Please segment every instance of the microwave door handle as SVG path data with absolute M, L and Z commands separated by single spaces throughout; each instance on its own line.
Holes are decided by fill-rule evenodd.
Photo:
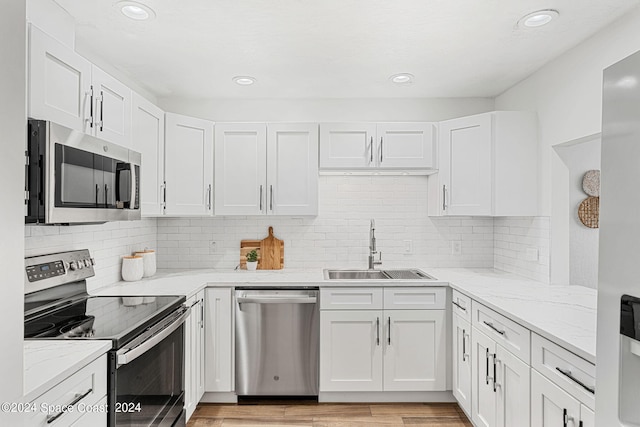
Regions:
M 132 349 L 124 349 L 117 352 L 117 362 L 118 366 L 124 365 L 130 363 L 151 349 L 162 341 L 181 326 L 182 326 L 186 319 L 190 314 L 191 308 L 186 308 L 183 313 L 176 318 L 171 324 L 136 347 Z
M 129 164 L 130 170 L 131 186 L 131 190 L 130 195 L 131 199 L 129 205 L 129 209 L 135 209 L 136 191 L 136 184 L 135 165 L 132 163 Z

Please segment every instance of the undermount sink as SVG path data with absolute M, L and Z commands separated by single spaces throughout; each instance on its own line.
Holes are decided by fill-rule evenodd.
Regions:
M 414 269 L 380 270 L 346 270 L 324 269 L 324 275 L 325 279 L 332 280 L 390 280 L 394 279 L 399 280 L 434 280 L 436 279 L 420 270 Z

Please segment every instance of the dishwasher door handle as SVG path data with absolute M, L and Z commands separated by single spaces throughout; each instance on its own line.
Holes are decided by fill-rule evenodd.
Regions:
M 314 304 L 318 301 L 316 297 L 289 297 L 284 296 L 280 297 L 238 297 L 237 302 L 241 304 L 243 303 L 266 304 Z

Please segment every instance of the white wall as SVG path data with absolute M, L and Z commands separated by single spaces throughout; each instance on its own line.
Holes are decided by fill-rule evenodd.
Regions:
M 0 296 L 0 335 L 2 339 L 2 354 L 0 366 L 0 402 L 18 402 L 23 392 L 23 327 L 24 311 L 23 286 L 24 276 L 23 267 L 24 181 L 24 153 L 26 137 L 26 94 L 25 69 L 26 35 L 25 21 L 26 17 L 25 3 L 21 1 L 3 1 L 0 6 L 0 57 L 3 61 L 0 69 L 0 145 L 2 154 L 0 158 L 0 199 L 2 203 L 0 210 L 0 234 L 2 241 L 0 248 L 0 267 L 2 271 L 2 278 Z M 21 425 L 18 416 L 0 412 L 0 425 Z
M 159 100 L 161 107 L 168 111 L 216 121 L 241 121 L 245 122 L 256 121 L 305 121 L 318 122 L 341 121 L 437 121 L 494 110 L 493 99 L 483 98 L 377 99 L 249 99 L 245 100 L 233 99 L 195 100 L 163 98 Z
M 569 234 L 570 284 L 597 288 L 599 234 L 599 230 L 586 227 L 580 221 L 578 215 L 578 208 L 581 202 L 589 196 L 583 191 L 582 184 L 584 173 L 589 170 L 600 170 L 601 146 L 600 136 L 585 139 L 579 143 L 556 146 L 555 150 L 568 168 L 569 174 L 569 208 L 567 213 L 569 217 Z
M 63 251 L 81 249 L 89 249 L 92 256 L 96 260 L 95 271 L 95 277 L 88 279 L 87 284 L 89 291 L 114 283 L 121 280 L 121 258 L 125 255 L 129 255 L 133 252 L 147 248 L 155 249 L 157 245 L 157 223 L 155 219 L 144 219 L 140 221 L 109 222 L 104 224 L 88 225 L 58 226 L 26 225 L 24 234 L 25 248 L 25 256 L 30 256 Z
M 426 176 L 389 177 L 385 176 L 321 176 L 319 190 L 319 216 L 312 218 L 269 217 L 220 217 L 196 219 L 158 219 L 158 263 L 161 268 L 234 268 L 239 262 L 240 239 L 261 239 L 267 236 L 268 226 L 274 226 L 274 235 L 285 241 L 285 268 L 353 267 L 366 268 L 369 242 L 369 219 L 376 219 L 377 249 L 383 253 L 383 267 L 493 267 L 493 218 L 427 218 Z M 462 254 L 452 256 L 451 241 L 462 241 Z M 412 254 L 404 253 L 404 240 L 412 240 Z M 209 248 L 213 240 L 215 247 Z
M 576 47 L 546 65 L 537 72 L 496 98 L 495 107 L 500 110 L 537 110 L 539 120 L 540 156 L 540 187 L 541 215 L 551 216 L 551 281 L 556 282 L 569 282 L 569 220 L 562 215 L 554 213 L 554 204 L 568 204 L 568 192 L 564 184 L 568 178 L 565 166 L 551 148 L 554 145 L 599 133 L 601 129 L 602 77 L 603 69 L 640 49 L 640 38 L 637 31 L 640 26 L 640 8 L 637 8 Z

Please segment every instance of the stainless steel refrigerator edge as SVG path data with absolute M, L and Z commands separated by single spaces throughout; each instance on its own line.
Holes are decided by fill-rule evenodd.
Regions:
M 318 367 L 319 349 L 319 323 L 318 290 L 298 289 L 239 289 L 235 294 L 236 326 L 236 393 L 240 396 L 317 396 L 319 379 Z
M 636 53 L 606 69 L 604 75 L 602 139 L 602 184 L 600 208 L 600 229 L 598 301 L 596 406 L 596 426 L 610 427 L 618 425 L 629 426 L 640 426 L 640 355 L 633 353 L 634 339 L 621 335 L 621 299 L 624 294 L 640 297 L 640 196 L 640 53 Z

